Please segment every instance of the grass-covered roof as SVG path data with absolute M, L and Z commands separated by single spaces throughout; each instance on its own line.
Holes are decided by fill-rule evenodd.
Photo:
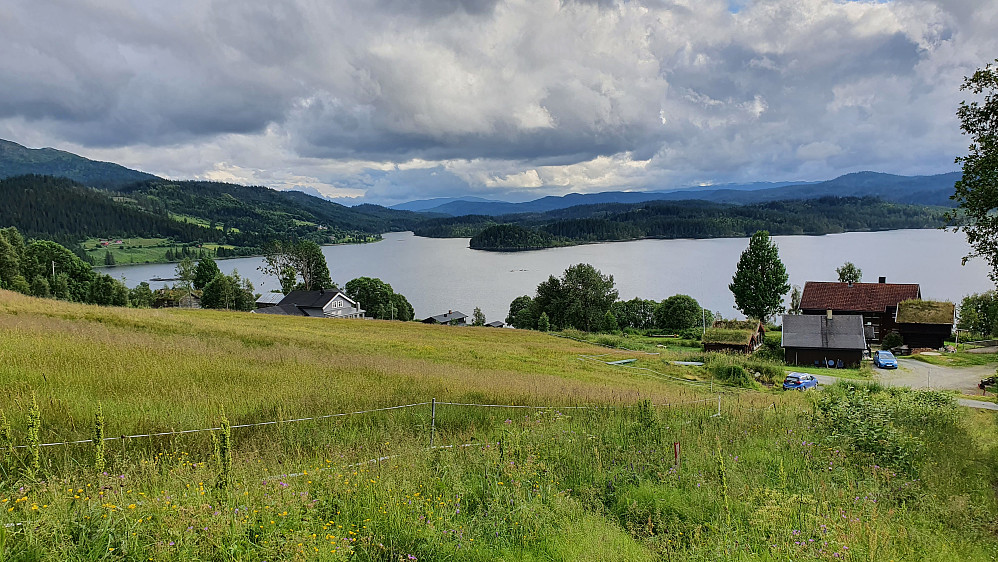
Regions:
M 897 323 L 940 324 L 952 324 L 954 320 L 955 305 L 949 302 L 918 300 L 906 300 L 898 304 Z
M 720 320 L 713 323 L 712 328 L 727 330 L 749 330 L 754 333 L 759 323 L 757 320 Z
M 703 343 L 712 344 L 745 345 L 749 345 L 754 334 L 754 329 L 737 329 L 711 328 L 705 331 L 703 338 Z

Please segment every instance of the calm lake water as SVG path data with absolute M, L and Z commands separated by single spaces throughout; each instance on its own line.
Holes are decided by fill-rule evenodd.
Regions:
M 523 294 L 533 295 L 537 285 L 551 275 L 560 276 L 568 266 L 587 262 L 613 277 L 622 300 L 637 297 L 660 300 L 675 294 L 689 294 L 710 310 L 722 312 L 726 317 L 738 316 L 728 287 L 741 252 L 747 247 L 748 239 L 640 240 L 511 253 L 476 251 L 468 248 L 468 239 L 436 239 L 416 237 L 410 233 L 386 233 L 382 242 L 360 245 L 326 246 L 323 250 L 334 281 L 341 285 L 358 276 L 379 277 L 412 302 L 417 319 L 457 309 L 469 315 L 477 305 L 490 320 L 504 320 L 511 300 Z M 923 298 L 958 302 L 965 295 L 993 288 L 982 260 L 973 260 L 961 267 L 961 258 L 970 251 L 963 234 L 936 230 L 904 230 L 868 233 L 849 233 L 821 236 L 788 236 L 774 237 L 793 284 L 802 285 L 808 280 L 836 280 L 835 268 L 850 260 L 862 269 L 865 282 L 876 282 L 881 275 L 891 282 L 921 284 Z M 132 287 L 145 280 L 156 289 L 167 284 L 150 279 L 173 277 L 175 264 L 159 264 L 100 268 Z M 277 280 L 258 271 L 263 258 L 234 258 L 217 262 L 225 274 L 235 270 L 251 280 L 259 293 L 281 288 Z

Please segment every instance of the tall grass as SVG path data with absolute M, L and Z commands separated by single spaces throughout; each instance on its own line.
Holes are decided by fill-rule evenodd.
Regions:
M 320 412 L 353 410 L 437 397 L 446 401 L 595 406 L 591 408 L 504 409 L 437 404 L 435 449 L 429 449 L 429 405 L 298 423 L 232 429 L 228 445 L 206 433 L 106 442 L 104 471 L 94 474 L 92 444 L 43 448 L 36 478 L 27 477 L 29 455 L 22 448 L 0 466 L 0 559 L 100 560 L 113 559 L 326 560 L 688 560 L 775 559 L 857 560 L 990 559 L 998 555 L 995 536 L 998 427 L 989 414 L 958 412 L 944 394 L 840 386 L 826 393 L 780 395 L 749 392 L 724 395 L 720 412 L 695 389 L 585 360 L 596 348 L 539 334 L 374 322 L 275 319 L 211 312 L 136 312 L 42 303 L 0 292 L 1 382 L 21 403 L 3 402 L 17 442 L 24 434 L 31 391 L 39 397 L 42 437 L 91 436 L 100 403 L 110 437 L 144 428 L 213 427 Z M 881 438 L 866 439 L 876 422 L 891 427 Z M 48 344 L 51 353 L 32 353 L 31 342 Z M 887 455 L 900 442 L 914 455 Z

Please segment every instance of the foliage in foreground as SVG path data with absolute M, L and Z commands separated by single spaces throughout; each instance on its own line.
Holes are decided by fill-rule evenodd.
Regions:
M 111 441 L 101 451 L 89 443 L 41 448 L 37 464 L 31 450 L 15 449 L 10 461 L 0 457 L 0 559 L 476 560 L 987 559 L 997 556 L 995 482 L 997 429 L 993 415 L 958 411 L 938 394 L 844 386 L 824 393 L 769 394 L 745 392 L 723 396 L 719 417 L 715 395 L 594 361 L 578 361 L 579 354 L 616 353 L 561 338 L 514 330 L 461 330 L 387 322 L 325 322 L 196 311 L 139 311 L 56 303 L 0 292 L 0 384 L 5 392 L 0 437 L 24 444 L 36 402 L 40 441 L 85 439 L 100 432 L 111 435 L 231 425 L 231 441 L 205 433 Z M 550 406 L 591 404 L 597 408 L 498 409 L 436 404 L 435 449 L 429 451 L 430 405 L 294 423 L 244 427 L 238 425 L 415 402 L 430 396 L 446 401 Z M 727 360 L 747 366 L 749 360 L 713 354 L 708 369 Z M 655 369 L 677 378 L 685 369 L 663 365 Z
M 990 484 L 995 475 L 993 448 L 994 419 L 980 415 L 973 426 L 935 393 L 839 388 L 820 398 L 813 415 L 806 396 L 794 395 L 769 408 L 760 399 L 726 399 L 720 418 L 709 404 L 568 410 L 501 411 L 441 406 L 436 417 L 439 449 L 425 450 L 426 434 L 413 427 L 421 413 L 388 413 L 314 424 L 318 442 L 296 442 L 294 427 L 234 433 L 231 466 L 213 458 L 203 436 L 184 437 L 150 446 L 110 445 L 107 472 L 95 473 L 73 451 L 47 467 L 36 481 L 22 477 L 8 463 L 0 495 L 0 522 L 25 524 L 2 532 L 3 556 L 60 559 L 137 558 L 162 560 L 204 558 L 353 560 L 524 560 L 783 559 L 840 560 L 897 559 L 986 559 L 998 554 L 994 538 L 996 505 Z M 862 406 L 860 413 L 902 417 L 881 437 L 864 435 L 873 426 L 854 421 L 834 422 L 841 400 Z

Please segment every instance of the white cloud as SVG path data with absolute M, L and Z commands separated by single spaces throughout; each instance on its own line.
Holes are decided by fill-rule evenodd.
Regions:
M 998 54 L 998 0 L 896 0 L 892 1 L 768 0 L 738 2 L 736 14 L 727 0 L 598 2 L 563 0 L 383 0 L 368 4 L 282 0 L 269 3 L 183 0 L 169 4 L 13 0 L 0 9 L 0 31 L 6 50 L 0 61 L 0 137 L 35 146 L 52 146 L 176 178 L 213 178 L 290 188 L 296 185 L 381 200 L 455 194 L 561 193 L 567 190 L 662 188 L 704 182 L 824 178 L 863 168 L 906 174 L 951 171 L 954 156 L 967 150 L 955 119 L 960 79 Z

